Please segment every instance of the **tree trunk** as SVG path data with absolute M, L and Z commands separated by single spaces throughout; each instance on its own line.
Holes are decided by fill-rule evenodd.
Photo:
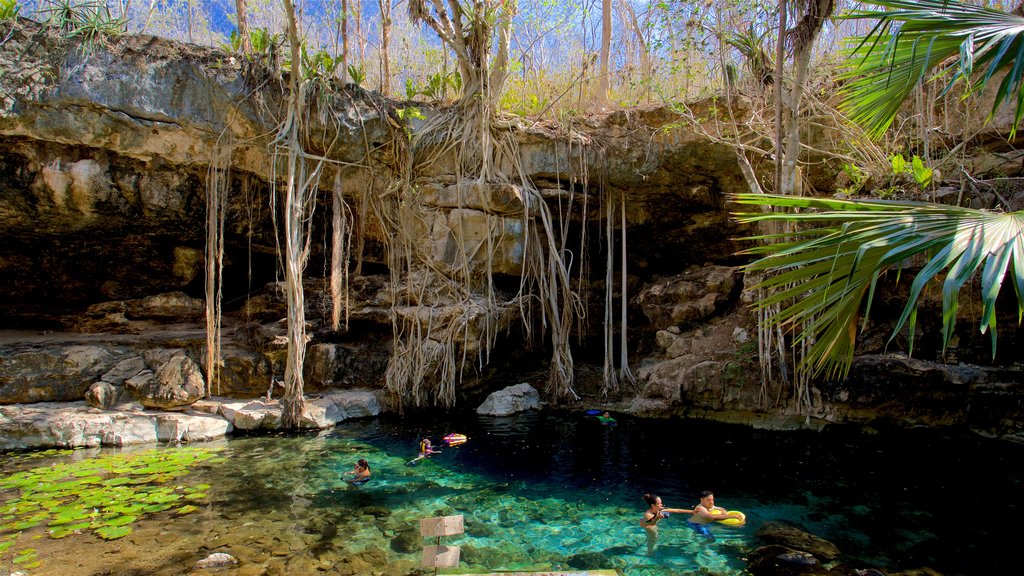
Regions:
M 598 86 L 594 101 L 595 109 L 600 110 L 605 110 L 608 106 L 610 81 L 609 77 L 610 71 L 610 50 L 612 30 L 611 29 L 611 22 L 612 0 L 602 0 L 602 29 Z
M 783 145 L 783 91 L 785 64 L 785 41 L 787 29 L 788 0 L 779 0 L 779 18 L 778 35 L 776 49 L 776 63 L 774 87 L 775 105 L 775 160 L 774 193 L 782 193 L 783 155 L 782 151 Z
M 341 73 L 343 77 L 347 74 L 347 69 L 349 62 L 349 38 L 348 36 L 349 0 L 342 0 L 341 7 L 342 13 L 339 19 L 338 26 L 341 39 L 341 53 L 342 63 L 341 67 L 342 71 Z
M 303 387 L 303 371 L 306 339 L 305 330 L 304 297 L 302 279 L 305 260 L 304 227 L 305 188 L 300 173 L 301 152 L 300 123 L 303 117 L 301 88 L 299 82 L 299 74 L 293 72 L 290 76 L 289 106 L 284 135 L 288 149 L 287 186 L 285 205 L 285 272 L 286 296 L 288 307 L 288 342 L 283 395 L 281 399 L 282 409 L 282 428 L 299 428 L 304 406 Z M 293 63 L 300 62 L 300 43 L 292 0 L 284 0 L 288 21 L 289 38 Z
M 391 7 L 390 0 L 379 0 L 379 4 L 381 20 L 381 37 L 380 48 L 381 74 L 380 85 L 381 93 L 386 96 L 391 96 L 390 69 L 389 47 L 391 27 L 392 23 L 391 16 Z
M 238 23 L 237 27 L 240 41 L 240 49 L 243 54 L 250 54 L 252 51 L 251 41 L 248 28 L 247 19 L 247 11 L 246 0 L 235 0 L 236 12 Z
M 800 194 L 801 188 L 798 161 L 800 152 L 799 119 L 799 112 L 803 92 L 807 78 L 814 45 L 821 31 L 823 25 L 833 9 L 833 0 L 808 0 L 807 13 L 793 31 L 793 76 L 788 94 L 783 98 L 784 114 L 783 128 L 785 133 L 785 140 L 780 193 L 787 195 Z

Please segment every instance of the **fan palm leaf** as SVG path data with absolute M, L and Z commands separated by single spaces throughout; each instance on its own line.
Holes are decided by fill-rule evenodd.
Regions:
M 989 120 L 1003 103 L 1016 102 L 1011 140 L 1024 113 L 1024 91 L 1021 86 L 1024 75 L 1024 17 L 983 7 L 947 0 L 865 0 L 865 4 L 871 4 L 888 10 L 856 9 L 842 17 L 857 19 L 878 19 L 877 25 L 867 35 L 853 40 L 855 46 L 850 54 L 851 67 L 842 74 L 847 83 L 842 90 L 840 108 L 873 137 L 880 137 L 891 124 L 904 101 L 919 82 L 949 75 L 945 91 L 961 80 L 966 83 L 965 95 L 984 90 L 997 73 L 1004 72 L 996 92 Z
M 798 232 L 754 237 L 760 244 L 744 252 L 762 257 L 746 266 L 747 272 L 768 272 L 757 288 L 767 288 L 770 295 L 755 304 L 761 309 L 778 304 L 782 308 L 766 322 L 794 332 L 795 341 L 810 343 L 810 350 L 799 368 L 815 375 L 846 378 L 851 364 L 859 322 L 867 322 L 878 278 L 887 270 L 900 267 L 910 258 L 923 254 L 927 261 L 913 279 L 907 303 L 890 338 L 890 342 L 906 325 L 912 354 L 918 299 L 925 287 L 946 270 L 942 283 L 943 337 L 944 351 L 953 334 L 960 290 L 980 269 L 982 308 L 980 332 L 990 332 L 993 358 L 996 352 L 996 325 L 995 302 L 1007 273 L 1011 269 L 1018 302 L 1018 324 L 1024 314 L 1024 211 L 1004 213 L 916 202 L 845 200 L 740 193 L 735 200 L 744 205 L 813 210 L 808 212 L 742 213 L 736 215 L 740 222 L 786 221 L 802 225 Z

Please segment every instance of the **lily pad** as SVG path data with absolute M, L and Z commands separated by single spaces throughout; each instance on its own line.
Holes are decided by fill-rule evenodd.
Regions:
M 104 522 L 105 526 L 122 526 L 133 523 L 137 518 L 136 516 L 128 515 L 118 516 Z
M 191 505 L 186 505 L 177 509 L 175 513 L 182 515 L 196 511 L 198 507 Z
M 37 559 L 37 550 L 29 548 L 19 551 L 15 556 L 12 561 L 15 564 L 21 564 L 27 562 L 33 561 Z
M 96 534 L 105 539 L 110 540 L 121 538 L 131 533 L 133 530 L 130 526 L 124 525 L 126 526 L 106 526 L 96 529 Z

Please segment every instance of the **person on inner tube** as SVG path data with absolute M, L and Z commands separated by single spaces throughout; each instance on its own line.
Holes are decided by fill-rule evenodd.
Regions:
M 693 510 L 684 509 L 668 508 L 664 506 L 660 497 L 652 494 L 644 494 L 643 498 L 649 505 L 642 518 L 640 524 L 646 531 L 647 539 L 646 543 L 648 555 L 652 554 L 658 538 L 658 529 L 657 524 L 663 518 L 667 517 L 672 513 L 679 513 L 694 514 Z
M 729 512 L 725 509 L 714 505 L 714 495 L 712 491 L 704 491 L 700 493 L 701 498 L 699 504 L 693 509 L 693 514 L 687 521 L 687 525 L 706 538 L 715 540 L 708 526 L 712 522 L 726 519 L 730 517 Z

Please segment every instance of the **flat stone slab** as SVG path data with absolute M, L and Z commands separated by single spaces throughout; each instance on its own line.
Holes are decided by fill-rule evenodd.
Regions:
M 621 576 L 620 572 L 613 569 L 600 569 L 596 570 L 564 571 L 517 572 L 500 572 L 472 574 L 465 574 L 461 576 Z
M 276 399 L 270 401 L 209 398 L 195 403 L 184 411 L 161 411 L 141 408 L 137 405 L 126 405 L 122 409 L 104 410 L 93 408 L 83 401 L 73 402 L 49 402 L 0 406 L 0 450 L 30 449 L 51 447 L 66 448 L 131 445 L 158 442 L 197 442 L 214 440 L 230 434 L 235 430 L 275 429 L 280 427 L 281 407 Z M 306 407 L 301 423 L 303 428 L 320 429 L 329 428 L 346 419 L 379 415 L 380 403 L 376 392 L 372 390 L 345 390 L 306 398 Z

